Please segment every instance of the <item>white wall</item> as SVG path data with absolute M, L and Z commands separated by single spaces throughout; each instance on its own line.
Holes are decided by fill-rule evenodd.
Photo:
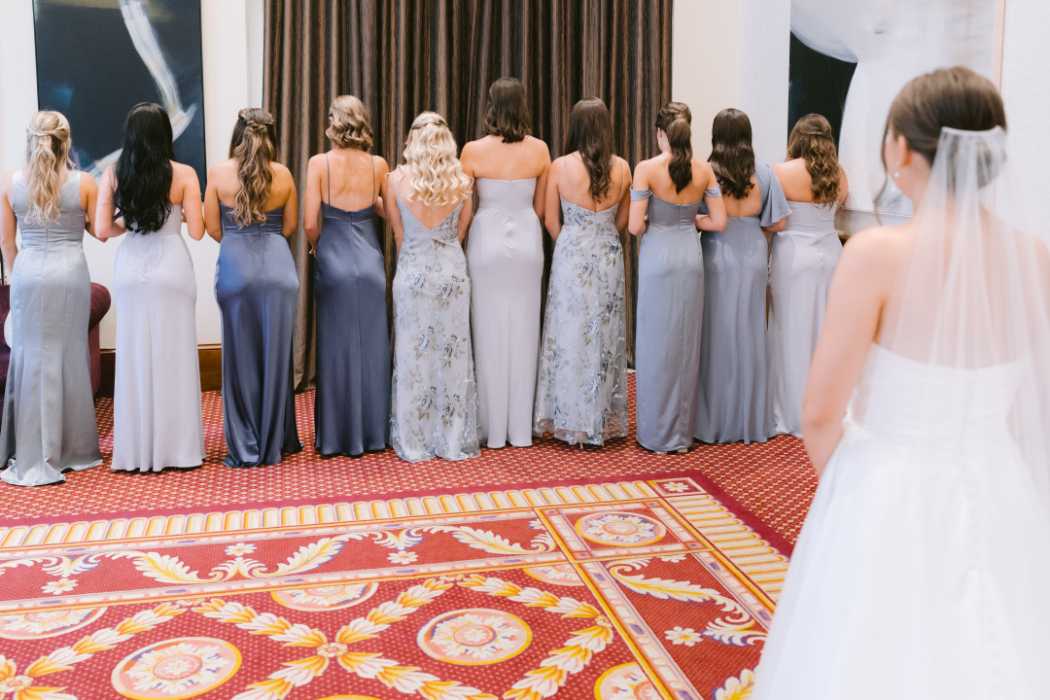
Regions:
M 735 107 L 747 112 L 753 125 L 755 156 L 761 161 L 772 163 L 783 159 L 787 136 L 788 66 L 790 19 L 790 0 L 679 0 L 674 4 L 672 60 L 672 99 L 689 105 L 692 112 L 693 149 L 697 158 L 706 159 L 710 153 L 711 127 L 714 116 L 724 108 Z
M 262 0 L 201 0 L 205 135 L 208 168 L 226 157 L 230 135 L 239 110 L 245 106 L 261 104 L 263 12 Z M 32 0 L 0 0 L 0 174 L 23 166 L 25 146 L 25 128 L 29 118 L 37 109 L 35 55 Z M 221 321 L 213 290 L 214 274 L 219 245 L 209 238 L 197 243 L 186 237 L 193 261 L 198 287 L 197 316 L 198 343 L 203 344 L 219 343 L 221 339 Z M 102 243 L 85 235 L 85 251 L 92 280 L 112 288 L 114 259 L 121 239 Z M 114 348 L 116 314 L 112 308 L 99 327 L 102 348 Z

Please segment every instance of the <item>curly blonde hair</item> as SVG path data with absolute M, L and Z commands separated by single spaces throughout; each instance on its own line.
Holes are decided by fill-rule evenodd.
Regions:
M 28 208 L 26 219 L 29 223 L 42 224 L 57 220 L 59 216 L 58 198 L 60 193 L 62 170 L 74 167 L 69 155 L 71 145 L 70 126 L 65 116 L 55 111 L 39 111 L 31 117 L 27 133 L 26 197 Z
M 368 151 L 373 143 L 373 134 L 368 111 L 360 99 L 351 95 L 343 95 L 334 99 L 328 111 L 329 125 L 325 133 L 335 146 L 347 148 L 352 148 Z
M 267 111 L 256 108 L 240 109 L 228 155 L 238 161 L 238 178 L 240 185 L 235 197 L 234 216 L 237 225 L 242 228 L 254 223 L 266 222 L 265 206 L 274 177 L 272 162 L 277 159 L 277 135 L 273 117 Z
M 809 114 L 799 119 L 789 136 L 787 159 L 803 158 L 805 166 L 811 178 L 811 187 L 815 202 L 829 204 L 837 202 L 841 189 L 841 171 L 837 158 L 837 153 L 830 124 L 827 119 L 818 114 Z
M 412 191 L 410 197 L 429 206 L 445 206 L 458 202 L 471 192 L 472 179 L 463 174 L 462 165 L 456 156 L 457 146 L 444 118 L 434 112 L 423 112 L 415 119 L 407 136 L 404 154 L 406 162 L 413 169 Z

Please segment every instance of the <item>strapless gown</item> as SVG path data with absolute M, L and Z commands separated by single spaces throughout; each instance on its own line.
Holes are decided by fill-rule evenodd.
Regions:
M 971 369 L 940 367 L 907 359 L 874 344 L 847 414 L 844 437 L 830 460 L 799 538 L 758 670 L 753 700 L 917 700 L 969 698 L 1046 699 L 1045 665 L 1050 656 L 1046 633 L 1050 626 L 1050 518 L 1006 425 L 1022 370 L 1019 363 Z

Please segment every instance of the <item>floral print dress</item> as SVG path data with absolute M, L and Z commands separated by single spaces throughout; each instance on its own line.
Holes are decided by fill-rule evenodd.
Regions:
M 555 246 L 549 281 L 537 385 L 534 430 L 537 435 L 552 433 L 560 440 L 601 445 L 606 440 L 627 435 L 628 427 L 624 259 L 620 238 L 614 223 L 619 204 L 598 213 L 562 199 L 564 224 Z
M 469 321 L 471 291 L 465 255 L 457 235 L 457 223 L 463 202 L 433 229 L 427 229 L 405 206 L 398 193 L 398 203 L 404 227 L 403 241 L 393 282 L 394 343 L 391 406 L 390 440 L 398 456 L 411 463 L 438 457 L 448 460 L 466 459 L 480 455 L 477 425 L 476 391 Z

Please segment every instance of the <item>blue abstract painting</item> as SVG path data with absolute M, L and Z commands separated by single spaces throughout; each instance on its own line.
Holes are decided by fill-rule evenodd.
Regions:
M 206 172 L 204 127 L 200 0 L 34 0 L 38 107 L 62 112 L 70 121 L 73 143 L 72 159 L 78 168 L 99 178 L 105 167 L 117 160 L 122 145 L 124 121 L 129 110 L 139 102 L 154 102 L 166 108 L 173 124 L 175 160 L 194 167 L 203 186 Z

